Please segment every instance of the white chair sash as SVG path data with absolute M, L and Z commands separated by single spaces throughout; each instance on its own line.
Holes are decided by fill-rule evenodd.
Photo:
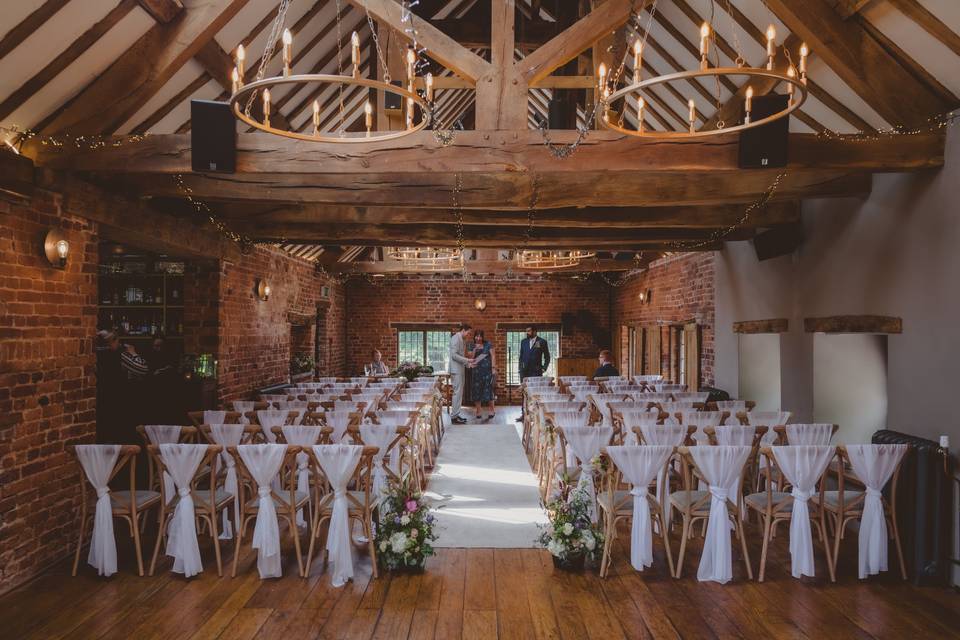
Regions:
M 313 449 L 319 464 L 334 492 L 334 496 L 326 546 L 332 565 L 332 583 L 334 587 L 340 587 L 353 577 L 353 567 L 347 493 L 347 486 L 361 459 L 364 446 L 341 444 L 315 445 Z
M 225 450 L 229 447 L 236 447 L 241 443 L 245 432 L 245 424 L 210 424 L 211 438 L 214 442 L 224 448 L 220 455 L 226 470 L 223 489 L 234 497 L 234 520 L 239 516 L 239 495 L 238 478 L 235 466 L 236 462 L 235 458 Z M 220 539 L 233 539 L 233 527 L 229 516 L 228 509 L 223 509 Z
M 790 424 L 786 425 L 787 444 L 792 445 L 826 446 L 830 444 L 833 436 L 833 424 L 826 424 L 818 423 L 816 424 Z
M 686 426 L 678 424 L 670 424 L 658 425 L 654 422 L 645 423 L 641 422 L 640 429 L 646 445 L 678 447 L 684 444 L 687 430 Z M 670 508 L 670 485 L 669 478 L 658 474 L 657 479 L 656 495 L 658 502 L 665 507 L 664 516 L 668 529 L 672 521 L 672 508 Z
M 177 488 L 179 499 L 168 527 L 166 554 L 174 558 L 172 571 L 190 577 L 203 571 L 196 528 L 195 506 L 191 491 L 191 484 L 196 473 L 208 450 L 208 444 L 161 444 L 159 447 L 161 459 L 172 477 Z
M 586 491 L 590 501 L 589 511 L 592 520 L 596 522 L 596 511 L 595 507 L 596 491 L 593 476 L 594 467 L 593 460 L 600 452 L 601 448 L 608 445 L 613 435 L 613 427 L 595 426 L 563 426 L 562 430 L 568 446 L 580 461 L 581 474 L 578 483 L 578 487 Z
M 361 439 L 365 445 L 377 447 L 379 450 L 376 456 L 377 461 L 372 472 L 372 492 L 378 501 L 382 500 L 386 495 L 388 490 L 388 475 L 385 467 L 389 453 L 389 446 L 396 436 L 396 426 L 383 424 L 377 425 L 366 423 L 360 426 Z
M 228 412 L 221 410 L 204 410 L 203 415 L 203 424 L 221 424 L 225 422 L 226 414 Z
M 343 437 L 349 425 L 352 414 L 356 411 L 356 407 L 351 411 L 328 411 L 323 414 L 325 424 L 333 429 L 331 436 L 331 442 L 335 443 L 339 443 Z
M 794 446 L 775 446 L 771 448 L 775 459 L 785 478 L 793 486 L 792 493 L 793 501 L 791 514 L 789 548 L 791 555 L 791 572 L 794 577 L 815 576 L 815 567 L 812 536 L 808 506 L 808 502 L 816 487 L 816 483 L 826 469 L 835 452 L 835 447 L 796 445 Z
M 846 449 L 849 456 L 853 471 L 866 487 L 858 540 L 859 552 L 859 575 L 861 579 L 888 569 L 888 541 L 887 526 L 882 503 L 882 489 L 890 478 L 908 449 L 908 444 L 879 444 L 877 445 L 847 445 Z
M 81 465 L 88 480 L 97 493 L 92 536 L 88 557 L 88 563 L 97 569 L 98 575 L 109 576 L 117 572 L 117 553 L 113 522 L 112 509 L 108 484 L 112 472 L 119 458 L 121 445 L 76 445 L 76 452 Z
M 233 401 L 232 405 L 235 412 L 239 412 L 241 414 L 240 421 L 241 424 L 248 424 L 249 420 L 245 414 L 254 410 L 255 402 L 253 401 Z
M 289 414 L 288 410 L 260 410 L 256 412 L 258 421 L 261 426 L 261 429 L 268 442 L 272 444 L 276 442 L 276 436 L 273 432 L 272 427 L 281 426 L 285 424 Z
M 707 482 L 711 496 L 711 503 L 706 533 L 697 576 L 699 581 L 714 581 L 726 584 L 732 577 L 732 557 L 728 508 L 729 488 L 741 474 L 751 450 L 748 446 L 698 446 L 689 448 L 690 453 Z
M 301 446 L 306 449 L 318 443 L 321 433 L 321 428 L 317 426 L 285 425 L 281 427 L 285 439 L 288 444 Z M 297 470 L 296 491 L 310 495 L 309 486 L 309 456 L 305 451 L 296 455 Z M 306 526 L 306 521 L 303 514 L 303 509 L 299 508 L 296 514 L 296 526 Z
M 641 571 L 653 563 L 651 517 L 648 500 L 648 487 L 653 480 L 660 477 L 662 471 L 673 451 L 672 446 L 610 446 L 606 449 L 614 465 L 622 472 L 625 480 L 632 485 L 630 492 L 633 497 L 633 508 L 631 532 L 631 564 L 636 570 Z
M 178 443 L 182 429 L 180 425 L 145 425 L 144 429 L 151 444 L 156 445 Z M 162 475 L 162 481 L 164 485 L 164 492 L 166 504 L 171 501 L 176 492 L 174 482 L 169 473 L 164 471 Z
M 258 572 L 261 578 L 278 577 L 282 575 L 279 526 L 275 505 L 271 492 L 271 483 L 277 476 L 283 463 L 288 446 L 284 444 L 259 444 L 255 445 L 240 445 L 237 449 L 241 459 L 257 485 L 258 497 L 258 510 L 251 547 L 258 550 Z

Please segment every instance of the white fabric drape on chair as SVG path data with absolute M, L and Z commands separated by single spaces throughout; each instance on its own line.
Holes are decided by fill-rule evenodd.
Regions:
M 215 424 L 213 423 L 221 424 L 225 422 L 226 414 L 228 412 L 221 410 L 204 410 L 203 415 L 203 424 Z
M 853 471 L 866 487 L 858 540 L 859 552 L 859 575 L 861 579 L 888 569 L 888 536 L 887 525 L 882 502 L 882 490 L 896 469 L 908 449 L 908 444 L 868 444 L 866 445 L 847 445 L 846 449 Z
M 232 405 L 235 412 L 239 412 L 241 414 L 240 419 L 240 424 L 248 424 L 249 420 L 245 414 L 254 410 L 255 402 L 253 401 L 233 401 Z
M 360 434 L 364 445 L 376 447 L 379 449 L 372 474 L 372 493 L 378 502 L 384 498 L 388 490 L 388 476 L 384 466 L 387 462 L 388 448 L 397 435 L 396 426 L 390 425 L 377 425 L 365 423 L 360 426 Z
M 229 447 L 237 447 L 243 439 L 245 424 L 211 424 L 211 439 L 217 444 L 224 448 L 220 455 L 226 469 L 224 484 L 224 490 L 234 497 L 234 520 L 239 516 L 239 489 L 235 458 L 225 450 Z M 228 509 L 223 509 L 220 539 L 233 539 L 233 529 L 229 516 Z
M 177 488 L 179 499 L 168 529 L 166 554 L 174 558 L 172 571 L 190 577 L 203 571 L 196 528 L 196 522 L 194 502 L 191 491 L 191 483 L 208 450 L 208 444 L 161 444 L 159 448 L 162 461 L 169 471 Z
M 151 444 L 156 445 L 178 443 L 182 429 L 180 425 L 144 425 L 144 430 Z M 162 481 L 164 485 L 164 492 L 166 503 L 169 504 L 176 492 L 173 480 L 168 472 L 164 471 L 162 475 Z
M 815 424 L 790 424 L 786 425 L 787 444 L 792 445 L 826 446 L 830 444 L 833 434 L 833 424 L 825 424 L 817 423 Z
M 330 437 L 332 443 L 339 443 L 343 437 L 349 425 L 351 415 L 355 412 L 355 408 L 351 411 L 346 410 L 338 411 L 328 411 L 323 414 L 324 421 L 327 426 L 332 428 L 333 432 Z
M 803 575 L 815 576 L 815 567 L 811 526 L 809 517 L 808 502 L 815 490 L 818 481 L 835 453 L 835 448 L 830 446 L 792 445 L 794 446 L 775 446 L 771 448 L 775 459 L 785 478 L 792 486 L 793 503 L 792 507 L 789 538 L 789 547 L 791 555 L 791 574 L 797 579 Z
M 331 445 L 314 445 L 313 451 L 334 492 L 331 517 L 329 525 L 326 546 L 333 569 L 332 574 L 332 584 L 336 587 L 342 586 L 353 577 L 353 568 L 349 518 L 349 505 L 347 495 L 347 486 L 360 461 L 364 447 L 360 445 L 333 444 Z
M 256 412 L 258 421 L 261 426 L 261 430 L 269 443 L 276 443 L 276 436 L 271 429 L 274 427 L 281 426 L 285 424 L 287 420 L 289 412 L 285 410 L 259 410 Z
M 741 474 L 752 448 L 748 446 L 696 446 L 688 449 L 694 461 L 707 481 L 711 497 L 711 504 L 706 533 L 697 576 L 699 581 L 714 581 L 726 584 L 732 577 L 732 557 L 728 507 L 729 489 Z
M 592 461 L 600 452 L 601 448 L 608 445 L 613 435 L 613 427 L 595 426 L 563 426 L 562 430 L 568 446 L 580 461 L 581 473 L 578 486 L 587 492 L 590 502 L 590 515 L 592 520 L 596 521 L 596 511 L 595 507 L 596 491 L 593 479 L 594 465 Z
M 321 426 L 285 425 L 281 427 L 285 439 L 288 444 L 304 447 L 305 451 L 297 454 L 296 459 L 297 469 L 296 490 L 310 496 L 309 485 L 309 456 L 306 450 L 318 442 L 321 435 Z M 303 509 L 299 508 L 296 514 L 296 526 L 306 526 L 306 521 L 303 514 Z
M 648 500 L 648 487 L 654 479 L 662 476 L 662 471 L 674 449 L 670 446 L 642 445 L 644 446 L 609 446 L 606 450 L 614 464 L 621 470 L 624 478 L 631 486 L 630 492 L 633 497 L 633 508 L 631 532 L 631 564 L 636 570 L 641 571 L 653 563 L 651 517 Z
M 684 444 L 687 430 L 686 425 L 674 424 L 657 425 L 656 423 L 648 424 L 641 423 L 640 428 L 646 445 L 678 447 Z M 661 505 L 665 505 L 664 517 L 668 528 L 672 521 L 672 508 L 670 508 L 670 488 L 669 477 L 657 476 L 656 496 Z
M 117 572 L 117 553 L 109 488 L 108 483 L 121 451 L 121 445 L 76 445 L 76 452 L 81 465 L 88 480 L 97 493 L 91 542 L 88 557 L 88 563 L 97 569 L 98 575 L 109 576 Z
M 286 444 L 258 444 L 254 445 L 240 445 L 237 449 L 242 461 L 257 484 L 258 500 L 258 510 L 251 547 L 258 550 L 258 571 L 261 578 L 278 577 L 282 575 L 279 526 L 275 505 L 271 492 L 271 483 L 277 476 L 283 463 L 287 448 Z

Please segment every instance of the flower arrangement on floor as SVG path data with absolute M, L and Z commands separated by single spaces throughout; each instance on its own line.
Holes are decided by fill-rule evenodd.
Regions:
M 290 363 L 290 371 L 291 375 L 295 375 L 313 371 L 315 367 L 315 363 L 313 357 L 308 354 L 297 354 L 292 357 Z
M 561 481 L 559 491 L 545 506 L 550 524 L 541 526 L 542 532 L 537 541 L 552 554 L 555 567 L 571 570 L 577 570 L 582 568 L 586 559 L 594 562 L 602 558 L 604 537 L 599 525 L 592 521 L 590 514 L 591 499 L 588 492 L 565 479 Z
M 419 376 L 434 374 L 434 369 L 430 366 L 426 366 L 422 365 L 418 362 L 412 361 L 406 361 L 399 364 L 396 370 L 391 372 L 391 376 L 402 376 L 411 382 Z
M 378 560 L 381 566 L 389 570 L 423 570 L 426 558 L 435 554 L 432 543 L 437 537 L 433 531 L 434 517 L 430 512 L 430 507 L 420 494 L 412 490 L 408 482 L 404 482 L 392 487 L 390 491 L 384 498 L 379 508 L 380 515 L 377 527 L 375 540 Z

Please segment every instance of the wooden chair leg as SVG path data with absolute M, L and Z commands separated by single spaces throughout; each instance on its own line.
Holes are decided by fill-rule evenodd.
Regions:
M 666 553 L 670 575 L 674 575 L 675 567 L 672 557 L 672 554 L 669 541 L 669 534 L 662 511 L 656 514 L 656 518 L 658 518 L 660 523 L 660 531 Z
M 753 574 L 748 551 L 745 534 L 739 512 L 735 511 L 733 514 L 736 528 L 739 532 L 740 539 L 743 557 L 749 579 L 753 580 Z
M 902 549 L 897 523 L 895 518 L 891 517 L 890 519 L 893 536 L 898 556 L 899 564 L 903 581 L 908 579 L 906 569 Z
M 834 537 L 833 552 L 832 556 L 833 556 L 834 569 L 836 572 L 837 563 L 839 555 L 839 548 L 842 535 L 842 528 L 838 521 L 839 517 L 838 515 L 834 521 L 835 528 Z
M 158 556 L 161 545 L 166 536 L 165 518 L 165 514 L 162 514 L 160 520 L 157 537 L 155 543 L 148 575 L 152 577 L 155 573 L 155 569 Z
M 688 513 L 683 513 L 682 539 L 676 566 L 676 572 L 675 576 L 678 580 L 681 576 L 687 541 L 690 534 L 690 519 Z
M 304 577 L 305 575 L 305 571 L 304 562 L 301 549 L 299 530 L 296 524 L 296 509 L 291 507 L 287 518 L 289 523 L 291 536 L 292 536 L 297 559 L 299 576 Z
M 234 554 L 231 573 L 231 577 L 235 578 L 237 573 L 239 557 L 242 547 L 243 532 L 245 525 L 245 518 L 241 508 L 241 513 L 236 515 L 236 522 L 234 542 Z
M 222 563 L 222 559 L 219 541 L 219 535 L 217 527 L 217 513 L 215 509 L 206 517 L 209 521 L 209 523 L 215 551 L 215 555 L 217 566 L 218 576 L 223 577 Z
M 374 579 L 378 579 L 379 575 L 376 552 L 376 546 L 373 534 L 372 519 L 372 513 L 367 513 L 364 525 L 366 532 L 367 542 L 372 565 L 372 575 Z
M 765 574 L 765 566 L 768 552 L 769 544 L 771 538 L 772 518 L 767 514 L 759 514 L 763 522 L 763 538 L 758 579 L 761 584 L 764 580 Z
M 138 570 L 138 574 L 141 578 L 144 574 L 144 569 L 142 555 L 142 551 L 140 535 L 140 524 L 141 516 L 145 516 L 142 519 L 145 523 L 146 519 L 145 514 L 137 513 L 135 517 L 136 519 L 131 528 L 134 541 Z
M 77 544 L 72 570 L 72 576 L 76 576 L 77 574 L 81 551 L 83 545 L 84 533 L 86 525 L 87 517 L 86 511 L 82 511 Z

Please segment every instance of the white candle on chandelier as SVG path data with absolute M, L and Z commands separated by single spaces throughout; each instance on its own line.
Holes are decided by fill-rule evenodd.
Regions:
M 244 74 L 245 50 L 242 44 L 237 47 L 235 58 L 236 66 L 240 82 L 242 83 L 244 78 Z
M 284 76 L 289 76 L 291 72 L 292 56 L 292 48 L 293 36 L 289 29 L 285 29 L 282 36 L 283 50 L 283 72 Z
M 601 62 L 598 68 L 597 74 L 598 80 L 597 86 L 602 92 L 605 87 L 606 83 L 606 77 L 607 69 L 605 63 Z
M 364 107 L 366 134 L 368 138 L 371 134 L 372 124 L 372 107 L 370 102 L 368 98 Z
M 634 43 L 633 47 L 634 61 L 634 84 L 640 83 L 641 78 L 643 44 L 639 37 Z
M 708 66 L 709 38 L 711 30 L 709 23 L 705 22 L 701 25 L 700 32 L 700 45 L 701 69 L 706 69 Z
M 789 99 L 792 103 L 795 91 L 795 87 L 793 82 L 789 82 L 787 87 L 788 91 Z M 792 65 L 787 69 L 787 74 L 789 78 L 794 79 L 796 76 L 796 68 Z
M 425 77 L 425 86 L 426 100 L 431 103 L 433 99 L 433 77 L 431 73 L 427 73 Z
M 745 124 L 750 122 L 752 107 L 752 100 L 754 93 L 754 89 L 749 85 L 746 90 L 745 99 Z
M 408 90 L 412 92 L 413 90 L 413 84 L 415 72 L 416 54 L 415 50 L 411 47 L 407 47 L 407 52 L 406 58 L 407 66 L 407 70 Z
M 264 124 L 269 127 L 271 104 L 271 98 L 269 89 L 264 89 L 262 96 L 263 104 Z
M 413 128 L 414 110 L 414 100 L 411 98 L 407 98 L 407 111 L 406 120 L 407 128 Z
M 809 54 L 809 49 L 805 43 L 802 43 L 800 50 L 799 72 L 801 81 L 806 85 L 807 77 L 807 58 Z
M 320 117 L 320 104 L 318 100 L 314 100 L 312 105 L 313 109 L 313 115 L 312 117 L 314 129 L 314 135 L 319 135 Z
M 231 77 L 232 85 L 232 93 L 236 94 L 239 88 L 239 75 L 238 71 L 236 67 L 232 71 Z
M 638 131 L 643 133 L 643 123 L 644 118 L 645 100 L 641 95 L 638 99 Z
M 353 31 L 351 38 L 351 57 L 353 68 L 353 73 L 354 77 L 359 77 L 360 51 L 360 44 L 358 35 L 356 31 Z
M 689 111 L 688 116 L 690 131 L 691 134 L 695 131 L 696 109 L 694 100 L 692 98 L 688 100 L 688 105 Z
M 766 35 L 767 41 L 766 46 L 768 59 L 767 70 L 773 70 L 774 66 L 774 58 L 776 54 L 776 45 L 775 41 L 776 37 L 776 30 L 774 25 L 770 24 L 766 31 Z

